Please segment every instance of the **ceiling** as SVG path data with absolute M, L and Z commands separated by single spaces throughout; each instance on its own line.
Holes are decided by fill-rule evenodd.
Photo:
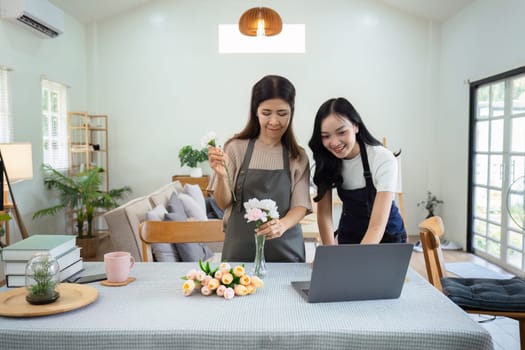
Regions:
M 57 0 L 48 0 L 84 24 L 87 23 L 116 15 L 154 0 Z M 377 1 L 388 5 L 410 14 L 430 20 L 443 21 L 447 19 L 475 0 L 367 0 L 370 1 Z

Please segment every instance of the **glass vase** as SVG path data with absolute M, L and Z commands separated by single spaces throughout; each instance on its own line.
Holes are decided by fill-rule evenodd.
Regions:
M 255 235 L 256 252 L 252 274 L 257 276 L 261 278 L 265 277 L 267 273 L 267 268 L 265 260 L 264 252 L 265 236 L 263 235 Z
M 26 265 L 26 273 L 25 275 L 26 281 L 25 285 L 28 293 L 27 292 L 26 300 L 30 303 L 35 305 L 52 303 L 59 298 L 59 294 L 55 289 L 59 281 L 60 270 L 59 265 L 55 259 L 49 253 L 38 253 L 31 258 Z

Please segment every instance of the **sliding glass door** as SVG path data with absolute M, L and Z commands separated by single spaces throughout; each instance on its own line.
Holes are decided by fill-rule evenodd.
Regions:
M 525 196 L 524 192 L 525 178 L 525 67 L 477 82 L 471 83 L 471 119 L 469 190 L 469 231 L 468 247 L 471 251 L 523 277 L 525 269 L 525 239 L 524 222 Z

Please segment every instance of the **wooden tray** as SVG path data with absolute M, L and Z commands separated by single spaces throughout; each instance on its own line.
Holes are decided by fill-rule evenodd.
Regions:
M 57 286 L 57 290 L 60 294 L 59 299 L 54 303 L 42 305 L 35 305 L 29 304 L 26 300 L 27 291 L 25 287 L 15 289 L 0 293 L 0 316 L 19 317 L 29 317 L 51 315 L 65 312 L 80 308 L 89 304 L 96 300 L 98 296 L 98 290 L 92 286 L 69 283 L 62 283 Z

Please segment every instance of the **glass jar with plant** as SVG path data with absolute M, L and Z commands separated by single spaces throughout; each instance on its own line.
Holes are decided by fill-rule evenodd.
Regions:
M 59 294 L 55 289 L 59 281 L 59 274 L 60 272 L 59 265 L 53 257 L 47 253 L 36 253 L 28 262 L 26 266 L 26 288 L 28 292 L 26 299 L 29 303 L 37 305 L 52 303 L 59 298 Z
M 68 176 L 48 165 L 43 166 L 45 173 L 44 182 L 48 189 L 56 189 L 59 193 L 59 203 L 51 207 L 39 210 L 33 214 L 33 219 L 48 215 L 54 215 L 63 209 L 70 210 L 73 214 L 75 222 L 77 238 L 82 239 L 91 239 L 95 238 L 93 227 L 93 223 L 96 209 L 111 209 L 118 206 L 117 200 L 122 198 L 131 191 L 130 187 L 126 186 L 116 189 L 112 189 L 107 192 L 100 190 L 103 180 L 102 174 L 104 170 L 98 166 L 72 176 Z M 85 249 L 82 256 L 87 257 L 93 256 L 93 253 L 87 254 Z M 87 230 L 83 229 L 86 222 L 87 224 Z
M 427 191 L 427 196 L 426 200 L 421 201 L 417 203 L 417 207 L 423 206 L 428 212 L 426 218 L 431 218 L 429 217 L 435 216 L 434 212 L 439 205 L 445 203 L 441 200 L 440 200 L 434 195 L 429 191 Z
M 194 177 L 198 177 L 202 176 L 202 169 L 197 166 L 201 163 L 208 160 L 207 148 L 203 148 L 199 150 L 194 148 L 190 145 L 186 145 L 181 148 L 178 155 L 179 156 L 181 167 L 186 165 L 192 169 L 190 175 L 190 176 Z

